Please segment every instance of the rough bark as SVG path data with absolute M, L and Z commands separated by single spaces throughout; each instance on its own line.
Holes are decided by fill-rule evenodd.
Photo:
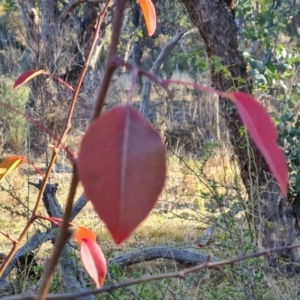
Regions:
M 121 255 L 113 259 L 109 262 L 110 266 L 116 264 L 122 268 L 128 266 L 139 263 L 156 259 L 170 259 L 182 263 L 196 264 L 200 264 L 205 263 L 209 258 L 211 262 L 212 261 L 218 261 L 218 258 L 190 250 L 185 249 L 175 248 L 164 246 L 153 247 L 135 251 Z
M 151 73 L 156 75 L 160 69 L 162 65 L 166 62 L 171 52 L 178 42 L 183 36 L 185 34 L 185 30 L 182 30 L 174 36 L 172 38 L 163 48 L 160 53 L 156 60 L 152 66 L 150 71 Z M 153 84 L 152 80 L 148 79 L 146 79 L 143 85 L 142 95 L 141 106 L 140 110 L 142 115 L 146 118 L 148 118 L 149 113 L 150 101 L 150 97 L 152 85 Z
M 252 218 L 256 236 L 256 241 L 259 248 L 270 248 L 278 246 L 290 245 L 299 242 L 299 232 L 295 225 L 296 220 L 300 217 L 299 213 L 292 208 L 280 194 L 279 187 L 270 174 L 266 163 L 258 151 L 252 144 L 249 152 L 246 146 L 248 142 L 246 138 L 239 133 L 242 125 L 236 109 L 232 108 L 232 103 L 222 98 L 220 102 L 223 117 L 224 117 L 230 133 L 230 138 L 239 166 L 242 180 L 247 190 L 249 196 L 248 205 L 248 214 Z M 208 58 L 219 57 L 223 66 L 227 67 L 231 74 L 229 78 L 225 76 L 223 72 L 216 71 L 215 65 L 211 65 L 211 76 L 213 87 L 222 91 L 227 91 L 233 89 L 251 93 L 251 81 L 248 77 L 246 68 L 246 64 L 241 52 L 238 48 L 238 32 L 234 17 L 234 11 L 232 7 L 227 6 L 228 1 L 216 0 L 182 0 L 189 14 L 192 21 L 198 29 L 202 38 L 205 42 Z M 287 258 L 293 261 L 300 261 L 300 253 L 298 249 L 282 254 Z M 268 258 L 271 265 L 276 266 L 278 261 L 275 256 Z
M 87 288 L 83 278 L 84 271 L 80 268 L 78 259 L 72 254 L 73 251 L 71 245 L 67 242 L 60 259 L 60 267 L 63 284 L 68 292 L 80 291 Z M 12 270 L 18 266 L 18 261 L 23 257 L 40 247 L 44 243 L 51 240 L 53 243 L 58 233 L 57 226 L 52 226 L 52 228 L 48 228 L 45 232 L 37 231 L 29 240 L 25 245 L 20 248 L 14 256 L 11 262 L 0 279 L 0 289 L 5 289 L 9 287 L 9 284 L 6 280 L 7 276 L 11 273 Z M 43 202 L 49 216 L 52 216 L 62 218 L 63 211 L 56 197 L 57 185 L 55 184 L 47 184 L 43 197 Z M 71 219 L 72 221 L 87 203 L 85 196 L 81 195 L 73 206 Z M 85 297 L 81 297 L 80 299 L 92 300 L 95 296 L 87 296 Z M 37 184 L 31 182 L 30 184 L 38 188 L 40 188 L 41 181 Z
M 59 262 L 62 278 L 63 283 L 68 292 L 76 291 L 80 291 L 86 289 L 86 286 L 83 277 L 83 271 L 80 267 L 77 259 L 72 253 L 72 249 L 71 244 L 67 243 L 64 248 Z M 56 197 L 57 185 L 55 184 L 47 184 L 45 192 L 43 196 L 43 202 L 49 216 L 61 218 L 63 217 L 63 211 Z M 80 299 L 92 300 L 95 296 L 88 296 L 86 297 L 81 297 Z M 73 275 L 76 274 L 76 276 Z

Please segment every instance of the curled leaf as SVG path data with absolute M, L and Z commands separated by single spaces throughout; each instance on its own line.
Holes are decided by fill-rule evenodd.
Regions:
M 156 14 L 154 6 L 151 0 L 138 0 L 139 3 L 141 7 L 145 20 L 149 36 L 151 36 L 154 34 L 156 27 Z
M 250 95 L 240 92 L 230 92 L 226 94 L 236 105 L 242 120 L 248 131 L 252 139 L 266 161 L 272 173 L 279 184 L 282 193 L 286 198 L 288 187 L 288 170 L 285 158 L 284 152 L 277 143 L 278 134 L 275 125 L 268 114 L 259 102 L 258 102 Z
M 29 70 L 20 75 L 16 80 L 14 85 L 13 88 L 14 89 L 24 84 L 32 79 L 37 76 L 43 74 L 48 75 L 48 73 L 46 71 L 42 70 Z
M 96 235 L 90 230 L 84 227 L 80 226 L 79 226 L 77 231 L 75 235 L 76 238 L 80 246 L 82 244 L 82 240 L 84 239 L 88 239 L 92 241 L 96 242 Z
M 15 169 L 24 161 L 24 157 L 20 156 L 11 156 L 7 158 L 2 162 L 0 164 L 0 182 L 11 172 Z
M 164 185 L 166 174 L 166 153 L 163 141 L 157 131 L 136 111 L 130 106 L 121 106 L 113 109 L 100 117 L 91 124 L 82 140 L 78 158 L 78 168 L 79 176 L 84 188 L 87 198 L 93 203 L 94 207 L 100 218 L 104 221 L 114 240 L 118 244 L 127 239 L 135 228 L 143 221 L 153 208 Z
M 99 246 L 93 241 L 92 240 L 83 238 L 81 241 L 81 259 L 84 266 L 87 271 L 95 283 L 97 288 L 101 287 L 106 276 L 107 270 L 107 266 L 105 258 Z

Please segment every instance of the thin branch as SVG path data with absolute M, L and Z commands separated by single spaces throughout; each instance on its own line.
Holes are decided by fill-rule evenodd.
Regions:
M 3 262 L 0 268 L 0 277 L 2 276 L 4 271 L 7 267 L 12 258 L 18 249 L 22 241 L 26 236 L 28 231 L 33 223 L 36 219 L 36 214 L 44 193 L 46 186 L 48 180 L 57 158 L 60 146 L 62 145 L 71 127 L 71 120 L 78 95 L 82 85 L 83 79 L 87 70 L 89 61 L 91 58 L 97 39 L 99 35 L 100 28 L 107 10 L 110 0 L 108 0 L 102 12 L 98 18 L 98 22 L 93 41 L 86 64 L 82 71 L 73 95 L 72 102 L 70 107 L 66 125 L 57 145 L 53 150 L 49 165 L 45 176 L 42 183 L 31 217 L 20 235 L 17 243 L 13 245 L 12 249 Z M 77 187 L 72 187 L 69 189 L 73 189 Z M 75 171 L 73 169 L 73 174 Z
M 140 278 L 134 279 L 129 280 L 121 283 L 116 284 L 112 284 L 99 289 L 89 290 L 82 292 L 77 292 L 65 294 L 48 294 L 46 297 L 47 300 L 77 299 L 84 296 L 101 294 L 102 293 L 107 293 L 126 287 L 136 285 L 143 283 L 152 281 L 156 281 L 175 278 L 180 279 L 186 279 L 186 276 L 191 273 L 210 268 L 214 268 L 227 265 L 234 266 L 235 263 L 249 259 L 267 255 L 272 253 L 290 250 L 300 247 L 300 244 L 297 245 L 287 246 L 268 249 L 239 257 L 232 259 L 215 262 L 211 262 L 208 258 L 203 264 L 191 267 L 177 272 L 173 272 L 162 274 L 155 275 L 151 276 L 144 276 Z M 0 300 L 38 300 L 35 294 L 29 292 L 24 294 L 5 297 L 0 298 Z
M 46 294 L 50 285 L 52 275 L 58 262 L 60 256 L 66 242 L 70 236 L 69 225 L 70 218 L 72 213 L 72 208 L 75 195 L 76 191 L 79 181 L 76 165 L 74 164 L 70 188 L 68 198 L 66 204 L 63 221 L 58 237 L 55 244 L 52 256 L 45 270 L 40 287 L 39 298 L 41 300 L 45 299 Z M 99 15 L 94 37 L 89 52 L 86 62 L 82 71 L 73 95 L 73 97 L 66 123 L 63 133 L 57 146 L 59 147 L 64 141 L 68 132 L 71 127 L 71 120 L 75 107 L 76 102 L 83 82 L 84 77 L 87 71 L 88 67 L 90 61 L 99 36 L 100 29 L 107 11 L 109 4 L 111 0 L 107 0 L 106 4 L 102 11 Z M 54 148 L 52 158 L 55 157 L 55 161 L 59 150 Z M 48 174 L 49 170 L 48 168 L 47 172 Z
M 224 214 L 224 215 L 220 217 L 218 221 L 206 229 L 200 240 L 198 244 L 199 247 L 204 247 L 208 244 L 215 232 L 215 231 L 226 218 L 232 218 L 242 211 L 243 209 L 242 205 L 238 205 L 238 207 Z
M 68 4 L 63 10 L 61 13 L 60 20 L 60 24 L 64 23 L 68 18 L 73 10 L 80 5 L 85 2 L 87 2 L 87 0 L 73 0 L 68 3 Z
M 126 62 L 121 59 L 116 57 L 114 60 L 114 63 L 119 66 L 122 66 L 132 71 L 135 70 L 138 72 L 138 75 L 142 75 L 150 79 L 159 85 L 165 90 L 169 97 L 173 97 L 173 93 L 169 90 L 167 84 L 164 84 L 164 80 L 152 73 L 134 65 L 130 63 Z
M 157 75 L 163 63 L 167 61 L 168 57 L 176 45 L 179 41 L 184 35 L 186 31 L 187 30 L 182 30 L 179 32 L 169 40 L 163 48 L 155 61 L 152 66 L 150 70 L 150 73 Z M 150 97 L 152 86 L 152 82 L 149 78 L 144 82 L 143 87 L 141 99 L 141 105 L 140 110 L 142 114 L 145 118 L 148 118 L 150 102 Z
M 5 280 L 6 278 L 14 268 L 17 264 L 19 257 L 24 257 L 28 253 L 40 247 L 44 243 L 57 237 L 58 230 L 56 228 L 52 229 L 52 228 L 44 232 L 40 232 L 39 230 L 30 238 L 28 242 L 21 247 L 14 256 L 6 269 L 0 279 L 0 289 L 4 287 L 2 286 L 7 283 Z M 76 217 L 81 210 L 86 204 L 88 201 L 83 193 L 77 200 L 73 206 L 71 217 L 71 222 Z M 40 188 L 40 184 L 32 184 L 38 188 Z
M 99 3 L 104 1 L 98 0 L 73 0 L 69 2 L 68 5 L 66 5 L 61 13 L 60 20 L 60 22 L 61 24 L 65 22 L 69 17 L 73 10 L 77 8 L 77 7 L 83 3 L 87 2 L 94 3 Z
M 52 256 L 46 266 L 45 271 L 43 275 L 40 287 L 39 299 L 45 299 L 47 293 L 51 282 L 51 277 L 54 271 L 59 260 L 61 254 L 66 242 L 70 237 L 72 233 L 69 229 L 69 221 L 71 217 L 72 211 L 73 202 L 76 192 L 79 181 L 76 168 L 75 167 L 73 173 L 69 192 L 63 220 L 59 233 L 58 237 L 56 241 Z
M 10 235 L 5 232 L 4 231 L 0 229 L 0 234 L 4 236 L 8 239 L 13 243 L 16 244 L 17 242 L 17 241 L 10 237 Z
M 109 51 L 103 79 L 101 84 L 96 102 L 96 105 L 92 119 L 94 120 L 101 114 L 104 103 L 110 84 L 113 74 L 117 67 L 117 66 L 114 62 L 115 57 L 117 57 L 117 53 L 119 42 L 121 29 L 122 29 L 123 14 L 126 7 L 127 0 L 115 0 L 115 12 L 113 22 L 113 29 Z

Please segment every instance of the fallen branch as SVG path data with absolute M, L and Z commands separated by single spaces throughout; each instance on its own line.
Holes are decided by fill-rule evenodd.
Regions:
M 272 253 L 286 251 L 294 249 L 300 247 L 300 244 L 297 245 L 287 246 L 268 249 L 239 257 L 227 260 L 212 262 L 210 261 L 210 257 L 208 257 L 207 261 L 200 265 L 195 266 L 176 272 L 161 274 L 150 276 L 144 276 L 140 278 L 134 279 L 129 280 L 121 283 L 116 284 L 112 284 L 99 289 L 88 290 L 81 292 L 76 292 L 65 294 L 48 294 L 46 297 L 47 300 L 58 300 L 77 299 L 80 297 L 91 295 L 97 295 L 102 293 L 106 293 L 130 286 L 152 281 L 157 281 L 174 278 L 181 279 L 186 279 L 186 276 L 191 273 L 210 268 L 214 268 L 229 265 L 233 267 L 235 263 L 249 259 L 271 254 Z M 4 297 L 0 298 L 0 300 L 38 300 L 36 295 L 30 290 L 29 292 L 22 294 Z
M 18 261 L 29 253 L 39 248 L 43 244 L 48 241 L 54 241 L 57 236 L 57 229 L 53 227 L 44 232 L 38 231 L 30 238 L 28 242 L 21 247 L 16 253 L 0 279 L 0 289 L 5 289 L 9 285 L 6 279 L 12 270 L 18 266 Z M 62 253 L 64 258 L 61 262 L 62 277 L 65 284 L 69 291 L 72 291 L 80 289 L 84 286 L 84 282 L 81 276 L 73 276 L 80 271 L 78 265 L 74 259 L 70 260 L 67 255 L 71 250 L 70 245 L 67 245 L 66 252 Z M 56 197 L 57 185 L 55 184 L 47 184 L 43 197 L 43 202 L 49 216 L 62 217 L 63 211 Z M 86 197 L 82 194 L 77 200 L 73 206 L 71 217 L 71 221 L 73 220 L 87 203 Z M 37 183 L 28 183 L 40 189 L 41 182 Z M 88 300 L 93 299 L 89 297 Z
M 159 247 L 153 247 L 135 251 L 119 256 L 113 259 L 108 263 L 111 265 L 116 264 L 122 268 L 128 266 L 139 263 L 156 259 L 169 259 L 177 261 L 183 263 L 189 263 L 194 265 L 206 262 L 209 257 L 211 261 L 216 262 L 219 260 L 215 257 L 210 257 L 209 255 L 203 254 L 198 252 L 185 249 L 176 248 L 172 248 L 165 246 Z

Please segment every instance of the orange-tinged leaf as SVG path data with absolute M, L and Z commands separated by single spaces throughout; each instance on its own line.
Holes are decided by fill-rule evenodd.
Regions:
M 29 70 L 20 75 L 16 80 L 14 85 L 13 88 L 14 89 L 24 84 L 29 81 L 33 78 L 39 75 L 43 74 L 48 75 L 48 73 L 46 71 L 42 70 Z
M 151 0 L 138 0 L 139 3 L 141 7 L 145 20 L 149 36 L 152 36 L 154 33 L 156 29 L 156 14 L 154 6 Z
M 241 92 L 230 92 L 226 94 L 236 105 L 242 120 L 248 131 L 252 139 L 266 161 L 271 171 L 279 184 L 281 191 L 284 196 L 287 196 L 288 184 L 288 170 L 285 158 L 284 152 L 277 143 L 278 134 L 275 125 L 268 114 L 259 102 L 258 102 L 251 96 Z
M 87 271 L 95 283 L 97 288 L 101 287 L 106 276 L 107 270 L 107 266 L 105 258 L 103 253 L 98 245 L 93 241 L 89 239 L 82 239 L 81 250 L 81 259 L 84 266 Z
M 1 163 L 0 164 L 0 181 L 1 183 L 2 179 L 15 169 L 24 161 L 24 157 L 20 156 L 11 156 L 7 158 Z
M 119 244 L 127 239 L 135 228 L 144 220 L 153 208 L 164 185 L 166 174 L 166 153 L 163 141 L 157 131 L 136 111 L 130 106 L 121 106 L 114 108 L 94 121 L 88 129 L 82 140 L 78 158 L 78 170 L 80 179 L 83 185 L 86 196 L 93 204 L 96 211 L 107 227 L 116 243 Z
M 88 239 L 93 241 L 96 242 L 96 235 L 90 230 L 84 227 L 80 226 L 79 226 L 75 236 L 80 246 L 82 244 L 82 240 L 84 239 Z

